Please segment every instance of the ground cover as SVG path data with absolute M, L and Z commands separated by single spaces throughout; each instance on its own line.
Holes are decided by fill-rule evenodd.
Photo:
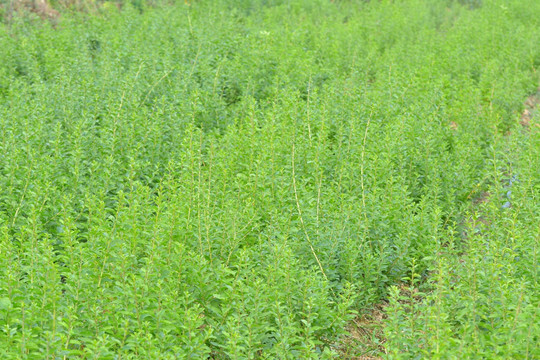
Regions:
M 64 12 L 51 22 L 30 16 L 11 17 L 0 25 L 0 350 L 2 359 L 177 359 L 283 359 L 387 357 L 396 358 L 539 358 L 537 252 L 539 235 L 540 147 L 537 105 L 531 96 L 537 92 L 540 61 L 540 3 L 533 1 L 264 1 L 222 1 L 149 7 L 143 3 L 99 7 L 99 12 Z

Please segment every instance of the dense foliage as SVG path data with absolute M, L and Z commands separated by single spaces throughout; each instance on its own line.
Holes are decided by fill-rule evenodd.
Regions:
M 525 99 L 537 89 L 540 64 L 540 2 L 533 0 L 433 1 L 203 0 L 193 3 L 150 8 L 143 4 L 103 7 L 98 14 L 66 13 L 53 24 L 29 17 L 15 17 L 0 28 L 0 359 L 288 359 L 335 358 L 348 320 L 389 298 L 386 351 L 391 358 L 539 358 L 537 253 L 540 234 L 540 132 L 538 116 L 524 127 L 518 123 Z

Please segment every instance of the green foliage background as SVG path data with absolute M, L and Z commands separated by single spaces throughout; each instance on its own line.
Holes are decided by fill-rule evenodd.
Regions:
M 539 356 L 537 252 L 539 235 L 540 145 L 538 127 L 523 130 L 518 122 L 524 99 L 537 89 L 540 60 L 540 3 L 534 0 L 434 1 L 220 1 L 149 8 L 146 3 L 102 8 L 99 14 L 65 13 L 55 25 L 21 16 L 0 26 L 0 358 L 5 359 L 87 358 L 92 359 L 256 359 L 334 358 L 347 321 L 383 299 L 390 299 L 386 348 L 391 358 L 534 358 Z M 468 219 L 480 210 L 470 205 L 487 190 L 493 195 L 481 207 L 486 226 L 473 229 Z M 393 285 L 404 282 L 419 294 L 409 301 Z M 512 207 L 502 209 L 507 192 L 512 184 Z

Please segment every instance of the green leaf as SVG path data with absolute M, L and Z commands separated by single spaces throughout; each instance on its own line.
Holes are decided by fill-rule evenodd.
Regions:
M 0 298 L 0 310 L 8 310 L 12 308 L 12 304 L 10 300 L 11 299 L 4 297 L 6 298 Z

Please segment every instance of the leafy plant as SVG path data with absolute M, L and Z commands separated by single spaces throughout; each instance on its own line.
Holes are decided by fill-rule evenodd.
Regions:
M 386 349 L 391 358 L 536 357 L 539 328 L 534 322 L 538 306 L 537 287 L 538 139 L 537 120 L 532 120 L 525 131 L 518 123 L 524 100 L 535 88 L 535 64 L 540 54 L 537 2 L 486 0 L 476 9 L 460 2 L 404 1 L 231 1 L 221 0 L 154 6 L 123 4 L 122 9 L 102 7 L 98 13 L 64 11 L 56 25 L 20 16 L 0 26 L 0 256 L 0 357 L 7 359 L 81 358 L 164 359 L 296 359 L 339 358 L 336 343 L 346 335 L 346 323 L 387 298 Z M 492 196 L 480 206 L 470 205 L 488 191 Z

